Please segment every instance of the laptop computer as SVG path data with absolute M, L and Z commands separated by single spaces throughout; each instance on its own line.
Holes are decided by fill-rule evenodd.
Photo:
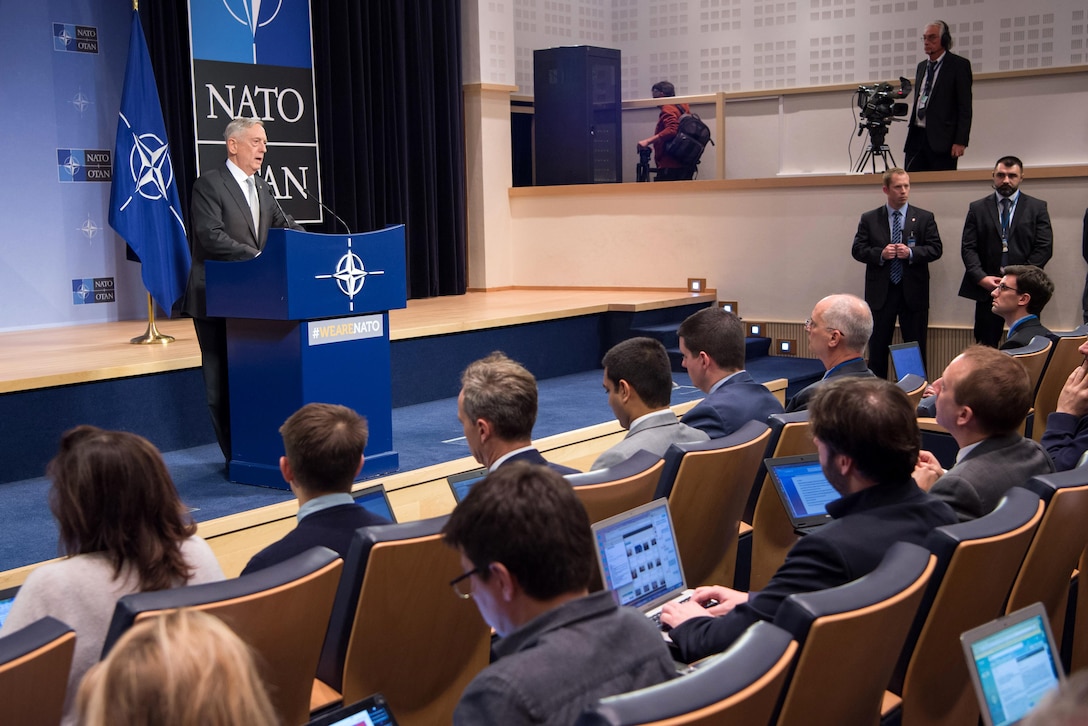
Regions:
M 9 613 L 20 586 L 13 587 L 0 590 L 0 626 L 1 628 Z
M 960 638 L 972 682 L 980 707 L 983 723 L 987 726 L 1007 726 L 1018 723 L 1045 695 L 1059 686 L 1065 678 L 1045 609 L 1039 602 L 965 632 Z
M 393 523 L 397 522 L 387 495 L 382 484 L 376 485 L 352 492 L 352 496 L 357 504 L 365 508 L 372 513 L 382 517 Z
M 661 605 L 671 601 L 682 601 L 690 598 L 692 591 L 686 584 L 667 500 L 662 498 L 601 521 L 592 526 L 597 557 L 604 589 L 610 590 L 619 605 L 635 607 L 659 624 Z
M 488 473 L 488 468 L 480 468 L 452 475 L 446 478 L 455 499 L 458 503 L 462 501 L 475 483 L 485 478 Z
M 306 726 L 398 726 L 387 703 L 381 694 L 376 694 L 350 705 L 338 708 L 320 717 L 310 721 Z
M 928 381 L 923 360 L 918 342 L 908 342 L 889 346 L 892 370 L 895 380 L 900 380 L 908 374 L 913 373 Z
M 841 497 L 827 479 L 823 471 L 817 454 L 805 454 L 795 456 L 765 459 L 765 464 L 775 489 L 781 500 L 795 532 L 803 536 L 832 520 L 826 509 L 826 504 Z

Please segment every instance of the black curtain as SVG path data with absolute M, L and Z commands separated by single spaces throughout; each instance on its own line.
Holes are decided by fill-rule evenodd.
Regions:
M 414 298 L 464 293 L 467 285 L 464 132 L 461 71 L 460 0 L 322 0 L 311 4 L 323 201 L 346 221 L 353 231 L 370 231 L 394 224 L 405 224 L 408 296 Z M 195 176 L 195 160 L 187 3 L 183 0 L 143 0 L 140 11 L 160 93 L 182 203 L 188 211 L 190 192 Z M 322 231 L 342 232 L 334 220 L 327 220 Z

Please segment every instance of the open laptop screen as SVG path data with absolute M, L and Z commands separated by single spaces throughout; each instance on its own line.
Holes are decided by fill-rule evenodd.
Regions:
M 816 453 L 795 456 L 767 459 L 765 463 L 768 471 L 791 520 L 795 527 L 817 524 L 829 519 L 826 508 L 826 504 L 842 497 L 827 480 Z
M 686 589 L 681 565 L 666 499 L 660 499 L 598 523 L 594 527 L 594 535 L 605 589 L 613 591 L 619 604 L 639 608 L 652 605 L 671 598 Z
M 341 707 L 309 722 L 308 726 L 396 726 L 397 722 L 390 711 L 387 703 L 381 694 L 376 694 L 352 705 Z
M 961 640 L 986 725 L 1003 726 L 1017 723 L 1048 693 L 1057 687 L 1064 678 L 1044 608 L 1037 603 L 962 634 Z
M 393 523 L 397 522 L 382 484 L 378 484 L 371 487 L 352 493 L 355 502 L 372 513 L 382 517 Z
M 460 502 L 467 496 L 473 485 L 487 476 L 488 472 L 487 468 L 476 469 L 448 476 L 447 480 L 456 502 Z
M 893 374 L 896 380 L 900 380 L 908 374 L 916 374 L 924 380 L 928 380 L 918 342 L 901 343 L 889 346 L 891 357 Z

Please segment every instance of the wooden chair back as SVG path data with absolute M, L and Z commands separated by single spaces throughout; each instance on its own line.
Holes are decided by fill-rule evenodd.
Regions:
M 926 380 L 917 374 L 909 373 L 899 380 L 896 385 L 906 393 L 911 402 L 912 407 L 917 407 L 927 386 Z
M 649 452 L 639 451 L 635 456 L 612 468 L 570 475 L 566 477 L 574 488 L 574 492 L 586 509 L 590 522 L 595 523 L 650 502 L 657 487 L 664 467 L 664 460 Z
M 775 624 L 789 631 L 801 644 L 797 665 L 789 684 L 777 724 L 783 726 L 814 723 L 878 726 L 883 695 L 937 559 L 919 545 L 899 542 L 890 549 L 882 562 L 873 572 L 846 585 L 821 591 L 792 595 L 783 603 L 775 617 Z
M 767 622 L 757 622 L 726 651 L 703 662 L 696 671 L 668 682 L 629 693 L 602 699 L 594 710 L 578 720 L 576 726 L 633 726 L 640 723 L 649 726 L 767 726 L 775 710 L 797 649 L 797 644 L 788 633 Z
M 677 538 L 677 545 L 688 584 L 693 587 L 704 584 L 732 584 L 735 576 L 739 527 L 742 513 L 770 434 L 767 424 L 752 421 L 730 436 L 696 444 L 672 445 L 666 454 L 666 470 L 672 460 L 676 472 L 669 501 Z
M 104 656 L 124 631 L 134 623 L 170 610 L 187 607 L 203 611 L 220 618 L 257 653 L 260 672 L 268 688 L 273 705 L 285 724 L 304 724 L 310 719 L 310 699 L 318 661 L 343 563 L 336 553 L 324 547 L 316 547 L 302 554 L 254 573 L 231 580 L 124 596 L 118 602 L 103 651 Z
M 999 616 L 1024 557 L 1043 515 L 1043 505 L 1038 495 L 1015 486 L 993 512 L 976 520 L 938 528 L 927 538 L 926 546 L 937 558 L 937 568 L 930 586 L 931 602 L 923 604 L 915 624 L 916 633 L 907 639 L 905 677 L 900 676 L 901 687 L 892 686 L 899 693 L 900 701 L 902 726 L 977 726 L 979 709 L 962 655 L 959 635 Z
M 788 515 L 770 479 L 770 475 L 766 474 L 757 499 L 753 520 L 751 566 L 749 590 L 759 590 L 765 587 L 785 559 L 786 555 L 798 539 Z M 783 427 L 773 458 L 816 453 L 807 417 L 803 420 L 787 424 Z
M 1062 641 L 1071 578 L 1088 543 L 1088 468 L 1079 468 L 1068 471 L 1034 477 L 1024 486 L 1039 495 L 1045 503 L 1045 510 L 1040 524 L 1025 557 L 1010 594 L 1006 612 L 1012 612 L 1035 602 L 1041 602 L 1046 607 L 1052 631 L 1057 642 Z
M 1053 347 L 1053 341 L 1045 336 L 1034 336 L 1027 346 L 1002 351 L 1019 361 L 1028 375 L 1032 392 L 1037 392 L 1042 374 L 1050 357 Z
M 401 725 L 450 723 L 455 705 L 471 679 L 489 663 L 491 629 L 483 622 L 473 601 L 458 598 L 446 583 L 461 571 L 458 553 L 443 542 L 440 531 L 446 517 L 416 522 L 359 529 L 347 558 L 349 562 L 330 626 L 330 640 L 337 629 L 344 645 L 340 679 L 326 680 L 325 660 L 329 650 L 328 638 L 319 677 L 340 692 L 344 703 L 354 703 L 376 692 L 382 692 Z M 353 606 L 340 599 L 347 598 L 354 578 L 359 578 Z
M 67 625 L 51 617 L 45 617 L 0 639 L 0 722 L 14 724 L 31 724 L 43 726 L 56 726 L 61 721 L 76 638 L 75 632 Z
M 1083 357 L 1077 350 L 1088 338 L 1088 326 L 1082 326 L 1075 331 L 1055 334 L 1056 339 L 1049 357 L 1042 372 L 1034 402 L 1034 424 L 1032 430 L 1032 438 L 1040 442 L 1045 431 L 1047 416 L 1055 411 L 1059 393 L 1072 370 L 1082 362 Z

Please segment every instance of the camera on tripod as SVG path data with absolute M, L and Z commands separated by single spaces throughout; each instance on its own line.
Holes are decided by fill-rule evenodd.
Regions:
M 912 86 L 908 78 L 900 77 L 900 87 L 896 90 L 889 82 L 867 86 L 859 86 L 857 93 L 857 102 L 861 118 L 867 122 L 860 127 L 867 128 L 867 124 L 879 123 L 887 126 L 894 117 L 905 117 L 909 111 L 908 105 L 904 103 L 897 103 L 896 99 L 906 98 L 912 90 Z
M 888 82 L 866 86 L 860 86 L 856 94 L 856 102 L 859 109 L 861 119 L 858 124 L 858 137 L 862 136 L 867 129 L 871 140 L 854 171 L 863 172 L 868 161 L 872 163 L 872 172 L 876 173 L 876 156 L 882 157 L 886 171 L 890 163 L 894 167 L 895 161 L 885 141 L 891 122 L 897 120 L 903 121 L 908 112 L 908 104 L 896 100 L 906 98 L 910 93 L 913 87 L 908 79 L 900 77 L 900 86 L 897 90 Z

